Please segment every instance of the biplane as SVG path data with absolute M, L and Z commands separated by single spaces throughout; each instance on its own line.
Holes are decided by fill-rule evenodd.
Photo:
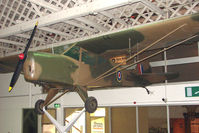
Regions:
M 152 57 L 188 41 L 197 40 L 199 31 L 199 13 L 149 24 L 138 26 L 125 30 L 81 41 L 69 45 L 69 47 L 62 46 L 54 47 L 54 53 L 34 51 L 28 51 L 29 48 L 35 34 L 38 23 L 35 26 L 24 52 L 18 56 L 9 56 L 0 58 L 0 72 L 5 73 L 14 72 L 13 76 L 10 83 L 9 92 L 11 92 L 20 74 L 23 74 L 26 81 L 41 86 L 46 90 L 48 94 L 45 100 L 39 99 L 35 105 L 35 109 L 39 115 L 43 113 L 42 107 L 48 105 L 68 92 L 77 92 L 85 104 L 86 111 L 90 113 L 94 112 L 98 106 L 97 100 L 93 96 L 89 97 L 87 92 L 91 90 L 122 87 L 128 87 L 139 86 L 145 88 L 149 94 L 150 93 L 146 86 L 153 84 L 176 78 L 179 74 L 175 72 L 159 73 L 153 73 L 150 66 L 142 63 Z M 153 48 L 164 48 L 165 49 L 161 49 L 157 52 L 138 60 L 136 57 L 144 52 Z M 61 94 L 55 97 L 59 91 Z

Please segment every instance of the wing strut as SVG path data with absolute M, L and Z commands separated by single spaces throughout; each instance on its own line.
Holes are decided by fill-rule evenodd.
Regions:
M 49 119 L 55 126 L 57 130 L 61 133 L 67 133 L 75 123 L 86 110 L 84 107 L 81 112 L 76 116 L 75 115 L 75 119 L 74 117 L 73 120 L 69 122 L 69 124 L 65 126 L 63 126 L 56 121 L 46 110 L 44 106 L 43 109 L 43 110 L 46 115 Z
M 127 62 L 131 60 L 138 55 L 142 53 L 153 46 L 157 44 L 164 39 L 178 31 L 180 29 L 187 25 L 188 24 L 184 24 L 180 26 L 170 32 L 164 36 L 152 43 L 146 47 L 135 54 L 127 59 L 128 60 L 124 61 L 110 69 L 93 80 L 87 83 L 87 85 L 90 83 L 96 82 L 97 81 L 103 78 L 105 77 L 103 76 L 107 77 L 106 74 L 109 75 L 108 73 L 114 70 L 119 67 L 125 62 Z M 135 64 L 137 64 L 136 62 Z
M 193 35 L 195 36 L 192 36 L 179 42 L 172 45 L 168 47 L 153 54 L 151 54 L 151 55 L 144 58 L 135 62 L 124 67 L 120 69 L 120 71 L 124 70 L 132 66 L 142 62 L 159 54 L 163 52 L 173 48 L 179 45 L 192 39 L 196 37 L 198 37 L 198 35 Z M 119 71 L 114 71 L 112 72 L 107 74 L 107 72 L 105 76 L 105 74 L 101 74 L 104 76 L 101 76 L 93 81 L 92 83 L 107 77 L 118 72 Z

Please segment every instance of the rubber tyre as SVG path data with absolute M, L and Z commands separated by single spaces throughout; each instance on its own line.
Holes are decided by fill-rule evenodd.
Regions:
M 40 99 L 35 103 L 35 112 L 40 115 L 45 113 L 43 111 L 42 107 L 43 109 L 44 100 Z
M 97 102 L 96 98 L 92 97 L 88 97 L 85 103 L 85 107 L 87 112 L 90 113 L 94 113 L 96 110 L 98 106 L 98 102 Z

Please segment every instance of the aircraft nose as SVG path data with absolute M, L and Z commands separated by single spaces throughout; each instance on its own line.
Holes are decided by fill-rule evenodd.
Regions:
M 40 75 L 41 69 L 41 67 L 33 60 L 35 59 L 27 59 L 24 64 L 23 68 L 24 74 L 25 79 L 29 81 L 39 80 L 38 79 Z M 38 69 L 37 70 L 37 71 L 34 70 Z

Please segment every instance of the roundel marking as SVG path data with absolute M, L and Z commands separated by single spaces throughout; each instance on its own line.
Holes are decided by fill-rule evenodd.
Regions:
M 117 74 L 117 81 L 121 82 L 122 78 L 122 74 L 121 71 L 118 71 Z

